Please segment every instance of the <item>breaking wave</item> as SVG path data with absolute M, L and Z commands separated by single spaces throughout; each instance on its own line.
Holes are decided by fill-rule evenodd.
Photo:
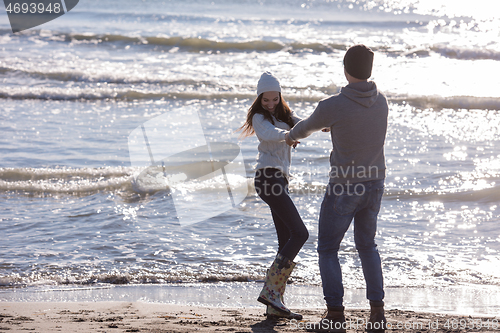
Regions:
M 95 168 L 65 168 L 0 168 L 0 191 L 4 192 L 8 191 L 32 194 L 36 195 L 45 194 L 63 194 L 81 196 L 89 195 L 100 192 L 110 192 L 118 190 L 131 190 L 131 176 L 132 168 L 117 167 Z
M 253 99 L 255 95 L 251 87 L 240 89 L 208 82 L 182 81 L 176 81 L 166 82 L 162 85 L 158 86 L 155 81 L 149 82 L 145 81 L 139 90 L 126 85 L 109 87 L 96 87 L 92 85 L 88 85 L 69 89 L 61 87 L 41 87 L 28 90 L 14 87 L 0 87 L 0 98 L 4 98 L 20 100 L 29 99 L 78 101 L 113 100 L 121 101 L 174 99 L 189 100 L 202 99 L 206 100 L 215 99 Z M 467 109 L 490 110 L 500 110 L 500 97 L 452 96 L 448 97 L 438 96 L 399 95 L 387 93 L 388 100 L 393 103 L 404 103 L 422 109 L 432 108 L 437 109 Z M 310 86 L 306 87 L 283 87 L 287 101 L 295 101 L 316 103 L 320 100 L 338 92 L 338 87 L 332 85 L 325 87 Z M 65 74 L 47 74 L 57 78 L 65 77 Z
M 47 42 L 100 45 L 115 45 L 119 47 L 126 47 L 132 45 L 155 50 L 167 50 L 171 52 L 205 52 L 209 53 L 240 52 L 259 52 L 270 53 L 275 52 L 304 53 L 329 53 L 345 51 L 350 45 L 345 43 L 326 42 L 316 42 L 281 40 L 276 39 L 270 40 L 261 39 L 245 40 L 222 40 L 199 37 L 185 36 L 130 36 L 118 34 L 74 33 L 66 33 L 54 31 L 34 30 L 9 38 L 26 38 Z M 390 56 L 412 56 L 425 57 L 435 53 L 451 59 L 480 60 L 488 59 L 500 61 L 500 50 L 471 46 L 456 46 L 438 43 L 419 46 L 407 45 L 406 49 L 394 48 L 387 46 L 371 46 L 374 50 L 380 53 L 385 53 Z M 5 30 L 0 30 L 0 36 L 9 36 L 11 31 Z M 396 22 L 400 24 L 414 26 L 415 22 Z M 320 22 L 324 25 L 331 25 L 331 22 Z

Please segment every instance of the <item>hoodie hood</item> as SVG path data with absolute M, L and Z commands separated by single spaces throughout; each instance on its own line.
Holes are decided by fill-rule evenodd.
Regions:
M 378 91 L 375 82 L 371 81 L 364 81 L 362 82 L 352 83 L 346 86 L 341 89 L 341 94 L 345 96 L 351 100 L 365 107 L 371 107 L 376 101 L 378 97 Z

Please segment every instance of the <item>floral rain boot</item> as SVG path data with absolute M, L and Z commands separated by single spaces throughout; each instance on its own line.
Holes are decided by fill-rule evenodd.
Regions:
M 280 312 L 284 315 L 288 315 L 292 312 L 283 304 L 282 297 L 285 290 L 286 281 L 287 281 L 295 264 L 287 258 L 278 253 L 276 258 L 267 273 L 264 286 L 258 298 L 258 301 L 266 305 L 270 306 L 275 310 Z

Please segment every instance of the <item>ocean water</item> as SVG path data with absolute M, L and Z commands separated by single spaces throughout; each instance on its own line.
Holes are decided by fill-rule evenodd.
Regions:
M 377 240 L 383 263 L 386 287 L 414 291 L 465 287 L 479 291 L 500 286 L 500 90 L 500 16 L 480 0 L 472 9 L 466 1 L 315 0 L 259 1 L 98 1 L 81 1 L 70 13 L 34 29 L 12 34 L 5 11 L 0 12 L 0 156 L 0 293 L 59 287 L 101 288 L 118 285 L 166 285 L 174 283 L 244 282 L 261 280 L 278 247 L 269 209 L 256 195 L 251 185 L 257 145 L 256 137 L 240 140 L 234 131 L 240 127 L 255 96 L 256 83 L 262 72 L 270 69 L 281 81 L 284 97 L 299 116 L 309 116 L 319 100 L 339 91 L 345 83 L 341 60 L 347 47 L 360 42 L 370 46 L 376 53 L 372 79 L 387 96 L 390 104 L 389 125 L 385 149 L 388 169 L 385 194 L 379 220 Z M 144 169 L 132 167 L 128 145 L 129 134 L 146 122 L 167 113 L 198 113 L 207 141 L 238 143 L 244 158 L 249 191 L 242 203 L 224 213 L 189 226 L 180 225 L 170 189 L 137 187 L 137 176 Z M 327 133 L 315 133 L 293 150 L 291 194 L 311 234 L 296 260 L 299 264 L 293 276 L 294 284 L 315 287 L 321 284 L 317 262 L 317 220 L 327 178 L 331 142 Z M 353 291 L 365 288 L 351 230 L 342 244 L 341 257 L 345 286 Z M 182 126 L 177 130 L 189 134 L 190 129 Z M 205 213 L 194 204 L 193 213 Z

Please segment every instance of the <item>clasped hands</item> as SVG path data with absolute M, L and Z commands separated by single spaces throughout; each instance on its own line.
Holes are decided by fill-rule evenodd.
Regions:
M 294 148 L 296 148 L 297 144 L 301 143 L 299 141 L 295 141 L 293 140 L 289 137 L 289 133 L 287 132 L 285 135 L 285 140 L 288 145 Z
M 289 132 L 288 131 L 285 135 L 285 140 L 288 145 L 294 148 L 296 148 L 297 144 L 298 144 L 301 142 L 292 140 L 289 136 Z M 321 130 L 323 131 L 321 132 L 330 132 L 330 128 L 325 128 Z

